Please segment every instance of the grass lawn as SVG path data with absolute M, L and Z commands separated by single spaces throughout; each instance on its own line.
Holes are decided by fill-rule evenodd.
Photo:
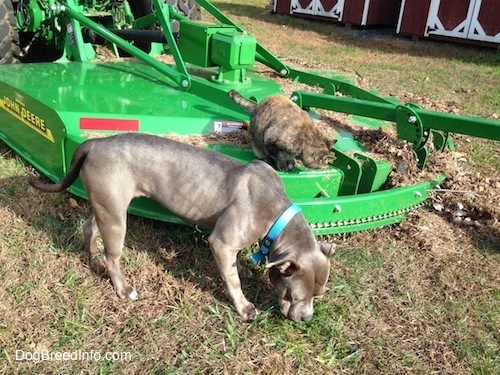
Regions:
M 81 227 L 90 213 L 89 204 L 68 194 L 43 194 L 29 187 L 27 181 L 35 172 L 4 144 L 0 143 L 0 334 L 0 372 L 6 374 L 452 374 L 500 374 L 500 191 L 498 142 L 461 135 L 454 138 L 469 185 L 484 184 L 485 190 L 472 193 L 494 213 L 486 226 L 458 225 L 429 206 L 420 208 L 402 223 L 377 230 L 329 237 L 338 246 L 332 261 L 328 292 L 315 303 L 315 316 L 310 323 L 295 323 L 282 318 L 265 271 L 243 259 L 243 290 L 262 312 L 253 323 L 242 322 L 229 303 L 203 234 L 194 229 L 131 216 L 122 265 L 123 273 L 135 286 L 141 298 L 131 303 L 117 298 L 106 274 L 89 269 L 83 249 Z M 358 77 L 363 86 L 376 90 L 381 95 L 416 101 L 424 107 L 493 119 L 500 115 L 500 53 L 496 50 L 432 41 L 412 41 L 384 29 L 346 29 L 341 25 L 263 13 L 267 0 L 212 2 L 286 63 L 308 69 L 334 70 Z M 60 360 L 28 357 L 33 353 L 67 354 L 81 360 Z M 452 191 L 453 199 L 459 202 L 472 192 Z

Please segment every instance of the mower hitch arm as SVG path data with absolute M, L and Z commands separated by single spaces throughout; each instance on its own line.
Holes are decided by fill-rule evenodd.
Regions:
M 188 90 L 191 84 L 191 79 L 187 72 L 178 72 L 165 64 L 156 60 L 145 52 L 134 46 L 114 33 L 83 15 L 67 2 L 60 1 L 60 11 L 67 17 L 75 20 L 86 27 L 117 46 L 136 58 L 149 65 L 175 82 L 179 89 Z M 168 42 L 171 42 L 167 32 L 165 35 Z M 183 63 L 179 64 L 184 67 Z M 74 28 L 76 33 L 77 28 Z
M 402 105 L 389 102 L 375 102 L 370 100 L 358 99 L 301 91 L 297 91 L 292 94 L 292 98 L 300 107 L 313 107 L 388 121 L 395 122 L 397 126 L 398 135 L 402 138 L 415 144 L 418 148 L 423 145 L 423 136 L 429 129 L 461 134 L 495 140 L 500 140 L 500 121 L 491 120 L 467 116 L 463 116 L 426 110 L 412 104 Z

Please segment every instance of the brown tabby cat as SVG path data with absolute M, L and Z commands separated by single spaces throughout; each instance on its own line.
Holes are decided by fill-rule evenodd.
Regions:
M 308 113 L 302 109 L 290 99 L 282 95 L 273 95 L 266 98 L 261 102 L 257 104 L 245 98 L 235 90 L 231 90 L 228 95 L 238 104 L 251 113 L 250 125 L 249 129 L 252 140 L 252 147 L 256 156 L 280 171 L 287 171 L 293 169 L 296 159 L 301 160 L 306 167 L 315 169 L 326 167 L 329 162 L 333 160 L 333 156 L 330 152 L 330 148 L 335 143 L 325 138 L 317 129 Z

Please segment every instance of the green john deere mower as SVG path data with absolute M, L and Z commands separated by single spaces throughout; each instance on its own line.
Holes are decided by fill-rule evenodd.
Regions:
M 293 91 L 291 98 L 315 118 L 320 113 L 339 112 L 351 115 L 365 125 L 375 129 L 390 125 L 395 138 L 410 145 L 415 164 L 423 171 L 431 154 L 454 147 L 449 132 L 500 140 L 500 122 L 429 111 L 363 90 L 346 77 L 335 74 L 320 74 L 296 70 L 278 59 L 207 0 L 164 2 L 160 0 L 0 0 L 0 139 L 51 180 L 57 181 L 62 178 L 78 145 L 90 137 L 104 136 L 120 132 L 143 132 L 166 136 L 201 136 L 245 131 L 251 116 L 228 97 L 229 90 L 236 89 L 247 98 L 258 102 L 270 95 L 284 93 L 278 82 L 285 80 L 310 89 Z M 332 151 L 336 159 L 327 169 L 311 170 L 298 165 L 290 172 L 279 172 L 290 198 L 301 207 L 315 234 L 341 233 L 379 227 L 401 221 L 410 211 L 424 204 L 430 190 L 444 178 L 440 173 L 409 185 L 394 187 L 387 183 L 395 167 L 393 162 L 375 156 L 349 131 L 338 131 Z M 129 210 L 132 214 L 175 223 L 184 223 L 182 219 L 171 214 L 152 200 L 140 198 L 133 201 Z M 244 163 L 256 158 L 250 147 L 218 141 L 203 146 L 228 155 Z M 218 21 L 209 24 L 198 21 L 201 6 Z M 278 81 L 261 74 L 257 68 L 259 64 L 275 72 Z M 75 195 L 87 197 L 79 181 L 69 189 Z M 110 51 L 114 58 L 102 59 L 98 49 Z

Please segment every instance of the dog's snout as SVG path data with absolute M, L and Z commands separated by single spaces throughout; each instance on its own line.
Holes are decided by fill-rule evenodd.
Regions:
M 308 322 L 312 320 L 314 311 L 313 308 L 312 303 L 306 303 L 308 304 L 301 303 L 292 304 L 288 305 L 288 309 L 283 309 L 284 306 L 282 304 L 282 313 L 286 316 L 292 320 L 296 322 Z
M 302 317 L 302 321 L 304 322 L 308 322 L 312 320 L 313 314 L 311 313 L 307 313 L 309 314 L 304 314 Z
M 313 313 L 304 313 L 299 315 L 293 314 L 289 314 L 288 317 L 292 320 L 296 322 L 309 322 L 311 321 L 313 317 Z

